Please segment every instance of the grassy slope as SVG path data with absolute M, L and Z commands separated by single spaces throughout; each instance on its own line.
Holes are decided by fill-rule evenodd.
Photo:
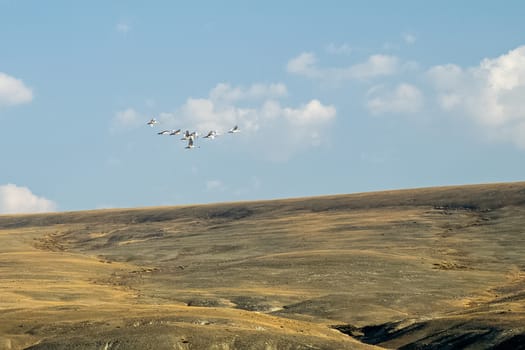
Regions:
M 500 184 L 436 188 L 282 200 L 193 206 L 91 211 L 35 215 L 0 216 L 0 348 L 70 349 L 189 348 L 323 348 L 370 348 L 352 338 L 389 347 L 432 345 L 442 349 L 445 343 L 458 346 L 514 344 L 524 335 L 523 298 L 525 294 L 525 183 Z M 342 332 L 330 329 L 336 324 Z

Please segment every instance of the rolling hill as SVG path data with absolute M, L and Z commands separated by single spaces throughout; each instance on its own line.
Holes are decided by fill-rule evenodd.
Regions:
M 280 200 L 184 206 L 0 216 L 0 349 L 357 349 L 392 348 L 417 349 L 498 348 L 525 348 L 525 182 L 416 189 Z

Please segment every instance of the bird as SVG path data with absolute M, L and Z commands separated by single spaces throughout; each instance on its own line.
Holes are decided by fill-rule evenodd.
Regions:
M 240 132 L 240 130 L 236 124 L 233 128 L 228 131 L 228 133 L 235 133 Z
M 183 137 L 182 136 L 181 140 L 188 140 L 190 137 L 191 136 L 188 130 L 186 130 Z
M 196 138 L 200 135 L 195 131 L 191 132 L 191 133 L 187 130 L 186 130 L 183 137 L 182 136 L 181 140 L 188 140 L 190 137 L 195 139 Z
M 153 118 L 146 124 L 149 125 L 151 127 L 155 126 L 153 125 L 156 124 L 158 123 L 156 119 L 154 118 Z
M 169 130 L 164 130 L 157 133 L 159 135 L 166 135 L 171 134 L 171 131 Z
M 179 130 L 172 130 L 169 135 L 174 136 L 172 135 L 177 135 L 181 133 L 181 129 L 177 129 Z
M 187 149 L 191 149 L 195 147 L 194 142 L 194 137 L 192 136 L 191 135 L 188 139 L 188 144 L 185 148 Z
M 212 130 L 213 131 L 209 131 L 209 133 L 205 136 L 203 137 L 206 138 L 213 139 L 218 135 L 216 131 Z

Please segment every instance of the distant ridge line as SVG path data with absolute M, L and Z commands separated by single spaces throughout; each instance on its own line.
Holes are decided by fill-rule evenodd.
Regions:
M 374 208 L 417 206 L 427 206 L 437 208 L 472 210 L 482 210 L 486 211 L 512 205 L 517 206 L 525 205 L 525 182 L 464 185 L 389 190 L 381 191 L 293 198 L 253 201 L 230 202 L 207 204 L 196 204 L 172 206 L 91 210 L 37 214 L 0 215 L 0 229 L 16 228 L 27 226 L 49 226 L 58 224 L 83 223 L 102 221 L 117 224 L 131 224 L 149 221 L 153 222 L 173 220 L 182 217 L 194 217 L 204 219 L 225 215 L 230 215 L 236 219 L 258 214 L 269 214 L 276 215 L 290 211 L 306 211 L 315 212 L 333 210 L 364 210 Z

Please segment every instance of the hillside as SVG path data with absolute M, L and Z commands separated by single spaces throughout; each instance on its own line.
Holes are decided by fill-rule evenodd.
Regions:
M 133 209 L 120 209 L 29 215 L 0 216 L 0 349 L 371 349 L 375 348 L 436 349 L 502 347 L 525 348 L 525 227 L 525 182 L 515 183 L 446 187 L 267 201 Z

